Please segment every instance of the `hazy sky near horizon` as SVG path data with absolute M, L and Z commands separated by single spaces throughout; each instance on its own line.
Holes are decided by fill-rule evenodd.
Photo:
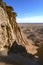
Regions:
M 9 5 L 13 7 L 15 12 L 17 12 L 17 22 L 22 23 L 43 23 L 43 0 L 2 0 L 4 1 L 8 4 L 6 5 Z

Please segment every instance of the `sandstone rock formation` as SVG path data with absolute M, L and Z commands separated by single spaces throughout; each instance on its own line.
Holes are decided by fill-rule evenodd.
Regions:
M 0 0 L 0 51 L 4 50 L 8 51 L 8 47 L 12 48 L 10 47 L 12 46 L 14 41 L 15 41 L 19 44 L 17 45 L 21 45 L 25 47 L 28 53 L 34 54 L 37 53 L 37 49 L 36 51 L 37 47 L 35 46 L 34 46 L 32 41 L 27 39 L 19 26 L 16 22 L 16 15 L 17 15 L 14 11 L 13 13 L 13 8 L 11 6 L 7 6 L 6 3 L 2 2 L 2 0 Z

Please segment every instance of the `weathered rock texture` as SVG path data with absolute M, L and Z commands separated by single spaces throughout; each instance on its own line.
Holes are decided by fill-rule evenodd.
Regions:
M 34 54 L 38 51 L 37 50 L 36 51 L 37 47 L 33 45 L 32 46 L 33 42 L 32 41 L 27 39 L 24 34 L 23 34 L 21 29 L 16 22 L 16 14 L 17 13 L 13 12 L 13 8 L 11 6 L 7 6 L 6 3 L 2 2 L 2 0 L 0 0 L 0 51 L 5 50 L 7 51 L 9 46 L 11 49 L 11 45 L 12 46 L 14 41 L 15 41 L 19 44 L 17 45 L 21 45 L 25 47 L 28 53 Z

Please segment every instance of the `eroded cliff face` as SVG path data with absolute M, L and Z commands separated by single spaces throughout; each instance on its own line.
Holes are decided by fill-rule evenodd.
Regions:
M 7 14 L 5 10 L 4 12 L 4 10 L 0 5 L 0 50 L 3 50 L 4 48 L 4 46 L 11 46 L 12 44 L 15 40 L 15 35 L 14 35 L 12 27 L 9 21 L 8 15 Z
M 14 41 L 16 41 L 18 45 L 21 45 L 25 47 L 28 53 L 34 54 L 37 53 L 37 49 L 36 51 L 37 47 L 35 45 L 34 46 L 32 41 L 27 39 L 19 26 L 16 22 L 16 13 L 11 11 L 13 11 L 13 8 L 11 6 L 7 6 L 4 2 L 1 1 L 3 0 L 0 0 L 0 51 L 5 50 L 9 50 L 8 47 L 12 48 L 10 47 L 12 46 Z

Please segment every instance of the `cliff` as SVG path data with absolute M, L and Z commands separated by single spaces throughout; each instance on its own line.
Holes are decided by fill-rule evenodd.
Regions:
M 5 2 L 2 2 L 2 0 L 0 0 L 0 51 L 4 51 L 2 50 L 8 51 L 10 49 L 8 48 L 12 48 L 11 47 L 15 41 L 16 41 L 18 45 L 22 45 L 22 46 L 26 48 L 24 49 L 26 49 L 28 53 L 32 54 L 36 54 L 37 52 L 37 46 L 33 45 L 33 42 L 32 41 L 27 39 L 19 26 L 16 22 L 16 14 L 17 16 L 16 12 L 13 12 L 13 8 L 11 6 L 7 6 Z

